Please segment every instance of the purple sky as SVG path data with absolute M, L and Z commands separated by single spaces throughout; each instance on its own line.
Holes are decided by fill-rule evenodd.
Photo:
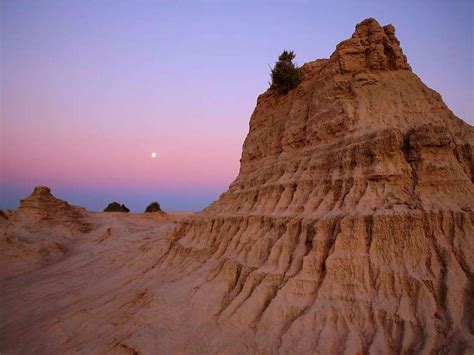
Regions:
M 238 172 L 241 147 L 248 130 L 248 122 L 257 98 L 268 86 L 269 68 L 284 48 L 296 50 L 298 64 L 329 56 L 340 41 L 351 36 L 355 24 L 368 17 L 374 17 L 383 25 L 391 23 L 397 27 L 397 35 L 413 69 L 427 85 L 441 93 L 445 101 L 455 113 L 469 123 L 474 124 L 473 63 L 473 1 L 216 1 L 44 1 L 0 0 L 1 21 L 0 184 L 0 208 L 13 208 L 39 184 L 49 185 L 56 196 L 92 210 L 102 210 L 112 199 L 124 203 L 134 211 L 142 211 L 151 200 L 158 200 L 167 210 L 200 210 L 225 191 Z M 154 150 L 158 154 L 155 160 L 149 156 Z

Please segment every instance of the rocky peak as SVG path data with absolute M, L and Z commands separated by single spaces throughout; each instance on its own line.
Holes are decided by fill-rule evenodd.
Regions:
M 31 195 L 32 196 L 43 196 L 54 197 L 51 193 L 51 191 L 49 187 L 45 186 L 36 186 L 33 191 Z
M 193 297 L 195 303 L 206 303 L 218 316 L 219 324 L 233 330 L 251 329 L 255 331 L 247 342 L 276 353 L 341 353 L 348 349 L 355 353 L 451 352 L 462 353 L 466 345 L 473 343 L 472 332 L 465 320 L 472 318 L 473 235 L 474 205 L 473 165 L 474 129 L 457 118 L 442 101 L 441 96 L 429 88 L 411 71 L 391 25 L 383 27 L 372 18 L 358 24 L 351 38 L 340 43 L 329 60 L 317 60 L 302 66 L 303 81 L 286 95 L 279 95 L 270 90 L 259 98 L 243 148 L 239 175 L 227 191 L 205 211 L 181 222 L 170 236 L 168 252 L 162 257 L 162 264 L 193 268 L 203 265 L 212 271 Z
M 49 220 L 57 222 L 63 222 L 67 224 L 73 224 L 78 226 L 81 231 L 84 231 L 88 230 L 88 226 L 81 221 L 83 214 L 82 209 L 76 206 L 72 206 L 66 201 L 56 198 L 51 192 L 50 188 L 45 186 L 36 186 L 30 196 L 20 201 L 20 207 L 15 213 L 15 218 L 25 218 L 32 221 L 40 221 Z
M 20 208 L 25 209 L 31 208 L 36 209 L 42 210 L 61 209 L 66 209 L 71 207 L 67 202 L 59 199 L 52 195 L 50 188 L 43 186 L 36 186 L 30 196 L 20 201 Z
M 356 25 L 355 31 L 351 38 L 342 42 L 337 46 L 336 51 L 332 54 L 331 59 L 338 63 L 342 72 L 359 72 L 369 70 L 391 70 L 402 69 L 411 70 L 406 58 L 395 35 L 395 27 L 390 24 L 383 27 L 373 18 L 368 18 Z

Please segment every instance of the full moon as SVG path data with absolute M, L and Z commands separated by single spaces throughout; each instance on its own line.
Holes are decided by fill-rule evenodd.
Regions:
M 156 152 L 152 152 L 151 155 L 152 158 L 156 158 Z

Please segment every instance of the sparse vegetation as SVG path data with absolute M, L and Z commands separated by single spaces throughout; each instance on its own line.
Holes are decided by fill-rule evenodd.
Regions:
M 301 76 L 300 69 L 292 62 L 295 57 L 295 53 L 291 51 L 284 50 L 280 56 L 274 67 L 271 71 L 271 88 L 276 90 L 282 94 L 287 94 L 291 90 L 297 87 L 301 81 Z
M 123 204 L 121 206 L 120 203 L 116 202 L 111 202 L 113 203 L 109 203 L 109 204 L 104 210 L 104 212 L 125 212 L 127 213 L 131 211 Z
M 145 213 L 158 212 L 162 212 L 161 208 L 158 202 L 154 201 L 155 202 L 150 203 L 147 207 L 145 211 Z

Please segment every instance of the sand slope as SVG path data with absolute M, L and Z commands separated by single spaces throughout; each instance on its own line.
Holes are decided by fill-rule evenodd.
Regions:
M 152 256 L 142 257 L 174 225 L 175 221 L 184 218 L 186 214 L 168 215 L 108 213 L 85 213 L 84 219 L 93 229 L 87 233 L 65 234 L 59 242 L 48 242 L 49 234 L 37 235 L 42 240 L 23 242 L 15 240 L 6 246 L 2 243 L 1 256 L 2 271 L 6 269 L 13 271 L 7 275 L 3 274 L 0 283 L 0 350 L 4 353 L 45 353 L 74 351 L 95 352 L 99 353 L 114 350 L 128 351 L 127 339 L 136 331 L 145 332 L 149 327 L 156 326 L 156 332 L 141 345 L 152 349 L 159 344 L 159 333 L 167 331 L 158 327 L 165 316 L 162 312 L 163 304 L 157 291 L 163 283 L 170 282 L 171 276 L 153 272 L 154 262 Z M 16 234 L 27 233 L 30 226 L 10 225 L 3 223 L 0 230 L 2 234 L 13 229 Z M 140 314 L 144 312 L 151 320 L 149 324 Z M 38 228 L 46 222 L 39 222 Z M 51 256 L 58 249 L 57 255 Z

